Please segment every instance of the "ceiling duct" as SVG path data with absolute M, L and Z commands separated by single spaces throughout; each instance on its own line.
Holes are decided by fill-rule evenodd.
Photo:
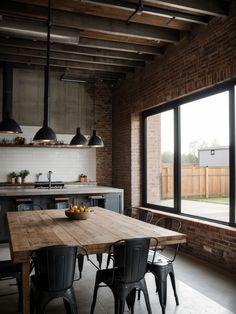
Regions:
M 38 21 L 37 22 L 33 21 L 29 21 L 18 19 L 6 17 L 4 16 L 0 22 L 0 34 L 5 36 L 21 38 L 28 39 L 43 41 L 47 41 L 47 29 L 46 24 Z M 79 30 L 67 29 L 59 27 L 53 26 L 51 28 L 50 42 L 61 43 L 73 45 L 79 45 Z

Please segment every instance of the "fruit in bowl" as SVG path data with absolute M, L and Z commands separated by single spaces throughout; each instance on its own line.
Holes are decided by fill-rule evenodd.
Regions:
M 70 208 L 65 211 L 65 214 L 68 218 L 76 220 L 85 220 L 89 218 L 93 212 L 94 211 L 90 208 L 82 205 L 79 207 L 76 205 L 71 205 Z

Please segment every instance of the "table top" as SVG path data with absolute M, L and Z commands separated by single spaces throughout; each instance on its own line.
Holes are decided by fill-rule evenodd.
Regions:
M 94 211 L 87 220 L 70 220 L 65 215 L 64 210 L 46 210 L 18 212 L 8 212 L 7 217 L 12 258 L 15 263 L 22 263 L 27 261 L 32 251 L 42 247 L 54 245 L 73 245 L 85 247 L 89 254 L 106 252 L 110 244 L 118 240 L 139 237 L 153 237 L 158 238 L 159 244 L 163 244 L 167 245 L 186 242 L 186 235 L 143 222 L 133 218 L 98 207 L 94 207 Z

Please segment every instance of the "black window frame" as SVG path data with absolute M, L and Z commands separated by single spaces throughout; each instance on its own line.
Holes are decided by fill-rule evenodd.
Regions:
M 236 79 L 234 79 L 194 93 L 169 102 L 142 112 L 143 144 L 143 167 L 142 180 L 143 184 L 142 193 L 142 206 L 158 210 L 182 215 L 199 219 L 236 227 L 236 218 L 235 213 L 236 199 L 236 182 L 235 184 L 236 176 L 236 152 L 235 154 L 236 146 L 236 89 Z M 180 106 L 188 103 L 194 101 L 220 93 L 228 90 L 229 94 L 229 181 L 230 185 L 229 198 L 229 222 L 225 222 L 190 214 L 185 213 L 181 213 L 181 158 L 180 135 Z M 146 136 L 147 130 L 146 123 L 147 117 L 167 111 L 174 109 L 174 207 L 169 207 L 147 203 L 147 155 Z

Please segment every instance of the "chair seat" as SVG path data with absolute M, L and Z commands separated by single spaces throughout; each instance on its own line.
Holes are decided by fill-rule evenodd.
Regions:
M 161 254 L 156 252 L 154 262 L 153 260 L 154 252 L 155 251 L 149 250 L 148 259 L 148 263 L 151 264 L 153 262 L 153 265 L 152 266 L 158 265 L 162 266 L 169 265 L 171 262 L 167 257 Z

